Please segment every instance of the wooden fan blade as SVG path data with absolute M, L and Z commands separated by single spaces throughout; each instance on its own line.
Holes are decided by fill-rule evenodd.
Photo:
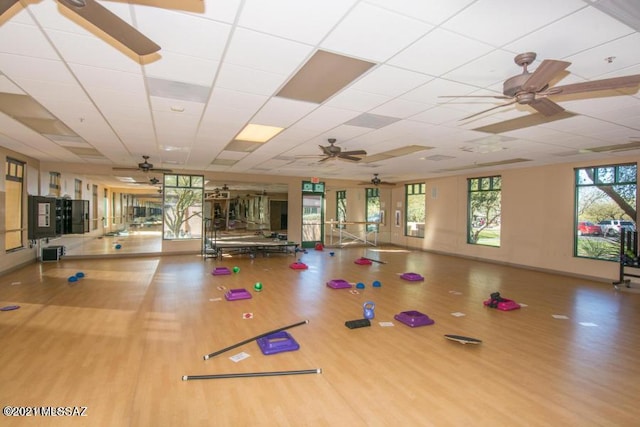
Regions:
M 607 79 L 597 80 L 554 87 L 553 89 L 558 91 L 557 95 L 565 95 L 595 91 L 627 88 L 637 86 L 640 84 L 640 74 L 638 75 L 632 75 Z
M 484 98 L 503 99 L 511 99 L 513 98 L 508 96 L 502 95 L 466 95 L 464 96 L 438 96 L 438 98 Z
M 344 159 L 354 161 L 361 161 L 362 159 L 363 158 L 351 156 L 344 153 L 341 153 L 337 155 L 340 159 Z
M 358 155 L 367 155 L 367 152 L 363 150 L 355 150 L 351 151 L 343 151 L 340 153 L 338 154 L 343 155 L 351 156 Z
M 149 39 L 129 24 L 110 11 L 93 0 L 85 0 L 86 6 L 75 6 L 68 0 L 58 0 L 59 3 L 78 15 L 102 31 L 115 39 L 134 52 L 139 55 L 147 55 L 159 51 L 161 47 Z
M 4 14 L 7 10 L 17 3 L 18 3 L 19 0 L 0 0 L 0 15 Z
M 320 162 L 324 162 L 333 158 L 335 157 L 326 156 L 328 157 L 325 157 L 318 161 Z
M 479 127 L 471 130 L 494 134 L 498 134 L 512 131 L 562 120 L 576 116 L 576 113 L 566 111 L 550 116 L 545 116 L 539 113 L 535 113 L 496 123 Z
M 538 98 L 529 104 L 529 105 L 545 116 L 551 116 L 559 113 L 565 110 L 564 108 L 547 98 Z
M 127 171 L 142 172 L 146 173 L 151 171 L 161 173 L 172 173 L 173 171 L 169 169 L 164 169 L 154 168 L 146 170 L 144 170 L 138 167 L 113 167 L 112 170 L 117 171 Z
M 329 151 L 329 149 L 328 145 L 327 147 L 320 145 L 319 146 L 319 147 L 325 155 L 331 156 L 329 155 L 333 154 Z
M 571 64 L 570 62 L 554 60 L 544 60 L 540 65 L 522 85 L 522 90 L 529 92 L 537 92 L 541 90 L 559 73 L 567 68 Z
M 485 110 L 479 112 L 463 118 L 459 120 L 461 121 L 464 120 L 480 115 L 489 111 L 516 103 L 517 101 L 518 100 L 514 99 L 513 100 L 507 103 L 501 104 Z

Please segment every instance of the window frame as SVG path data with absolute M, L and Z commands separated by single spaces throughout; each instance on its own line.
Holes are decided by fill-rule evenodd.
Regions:
M 17 251 L 24 248 L 24 211 L 23 207 L 25 198 L 25 189 L 24 182 L 26 163 L 14 158 L 6 157 L 5 166 L 6 164 L 5 203 L 5 250 L 7 253 Z M 11 197 L 10 192 L 14 190 L 10 183 L 17 183 L 19 187 L 15 189 L 16 201 L 10 202 Z M 16 242 L 15 246 L 8 246 L 10 242 Z M 12 234 L 17 234 L 17 238 L 11 238 Z M 16 224 L 19 227 L 15 228 Z
M 404 224 L 404 236 L 415 238 L 424 238 L 426 234 L 426 183 L 411 183 L 409 184 L 405 184 L 405 201 Z M 422 205 L 424 208 L 424 214 L 422 220 L 422 230 L 418 227 L 416 227 L 416 234 L 409 234 L 410 222 L 413 223 L 419 224 L 419 221 L 408 221 L 411 217 L 412 213 L 409 206 L 410 198 L 414 196 L 421 196 L 422 201 Z
M 365 189 L 365 221 L 370 222 L 369 218 L 375 214 L 381 215 L 380 200 L 380 189 L 376 187 L 369 187 Z M 379 224 L 366 224 L 366 232 L 379 232 Z M 377 205 L 377 212 L 370 212 L 370 206 Z
M 490 247 L 495 247 L 499 248 L 501 245 L 501 217 L 503 180 L 501 175 L 488 175 L 490 176 L 471 177 L 467 179 L 467 244 Z M 498 193 L 497 202 L 499 213 L 492 216 L 490 211 L 484 212 L 487 215 L 479 215 L 474 211 L 473 194 L 495 193 Z M 497 236 L 497 244 L 479 243 L 480 237 L 480 233 L 492 224 L 498 227 Z M 480 228 L 479 232 L 473 230 Z M 479 228 L 476 224 L 480 224 Z
M 634 190 L 627 193 L 633 195 L 633 208 L 637 217 L 638 201 L 637 197 L 638 185 L 638 163 L 620 163 L 574 168 L 574 198 L 573 231 L 573 257 L 577 258 L 619 262 L 620 247 L 619 249 L 620 235 L 610 234 L 608 230 L 601 230 L 603 236 L 591 235 L 583 235 L 579 233 L 579 223 L 589 221 L 599 225 L 605 220 L 622 221 L 632 221 L 637 228 L 636 218 L 626 218 L 627 214 L 619 203 L 615 202 L 601 187 L 619 187 L 634 186 Z M 582 190 L 590 188 L 597 189 L 608 197 L 608 201 L 618 205 L 616 209 L 622 212 L 617 218 L 608 217 L 591 219 L 589 213 L 583 216 L 581 200 Z M 624 174 L 620 172 L 624 168 L 632 168 L 632 173 Z M 628 203 L 620 193 L 616 192 L 620 199 Z M 590 180 L 586 180 L 582 173 Z M 633 175 L 633 179 L 628 178 Z
M 204 223 L 203 219 L 204 207 L 204 175 L 177 174 L 173 173 L 164 175 L 162 192 L 163 202 L 163 217 L 162 232 L 163 240 L 187 240 L 202 239 L 204 231 Z M 175 210 L 169 199 L 183 190 L 187 192 L 193 191 L 193 202 L 184 210 L 196 208 L 187 213 L 187 217 L 179 223 L 173 221 L 170 214 Z M 201 218 L 195 224 L 191 225 L 191 219 L 197 217 Z M 187 230 L 181 236 L 183 223 Z M 180 226 L 180 231 L 176 236 L 176 232 L 178 226 Z M 170 230 L 173 223 L 174 230 Z
M 336 220 L 338 223 L 335 228 L 341 229 L 342 228 L 346 228 L 346 225 L 341 223 L 346 222 L 347 212 L 347 190 L 336 190 Z

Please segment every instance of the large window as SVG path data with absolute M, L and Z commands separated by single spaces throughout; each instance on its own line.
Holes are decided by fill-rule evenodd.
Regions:
M 338 222 L 345 222 L 346 220 L 347 206 L 346 191 L 342 190 L 336 192 L 336 218 Z M 347 227 L 343 224 L 338 224 L 336 228 L 342 228 Z
M 49 172 L 50 181 L 49 184 L 49 194 L 53 196 L 59 197 L 60 195 L 61 185 L 61 174 L 58 172 Z
M 93 230 L 97 229 L 98 225 L 98 186 L 94 184 L 92 186 L 92 215 L 93 219 L 91 223 L 91 229 Z
M 82 198 L 82 180 L 76 179 L 74 181 L 74 198 L 77 200 L 81 200 Z
M 467 243 L 474 244 L 500 247 L 501 215 L 501 176 L 484 177 L 468 179 L 468 232 Z
M 618 261 L 619 255 L 620 234 L 626 230 L 636 231 L 637 205 L 636 197 L 637 191 L 637 164 L 625 164 L 624 165 L 604 166 L 581 168 L 575 170 L 576 189 L 575 234 L 574 256 L 581 257 Z
M 22 213 L 23 199 L 23 186 L 25 163 L 11 158 L 6 158 L 6 181 L 5 204 L 5 250 L 8 251 L 19 249 L 23 247 L 23 236 L 22 225 L 23 217 Z
M 203 225 L 202 216 L 202 209 L 204 189 L 204 178 L 200 175 L 184 175 L 168 174 L 164 176 L 164 189 L 163 193 L 164 201 L 164 211 L 163 234 L 164 238 L 169 240 L 180 239 L 202 238 L 202 229 Z
M 425 194 L 425 183 L 417 183 L 415 184 L 409 184 L 405 185 L 406 208 L 405 217 L 405 235 L 415 237 L 425 237 L 425 228 L 426 216 L 425 205 L 426 201 Z
M 380 222 L 381 220 L 380 197 L 378 188 L 366 188 L 366 204 L 365 208 L 366 210 L 365 214 L 366 216 L 367 222 Z M 378 224 L 368 224 L 366 228 L 367 232 L 376 231 L 378 230 Z

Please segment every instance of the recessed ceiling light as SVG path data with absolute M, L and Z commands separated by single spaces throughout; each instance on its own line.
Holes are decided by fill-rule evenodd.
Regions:
M 254 142 L 265 142 L 269 140 L 274 137 L 284 129 L 280 127 L 268 126 L 256 124 L 248 124 L 234 139 L 236 140 Z

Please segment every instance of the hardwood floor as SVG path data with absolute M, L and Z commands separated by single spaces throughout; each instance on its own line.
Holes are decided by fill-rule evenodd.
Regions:
M 301 254 L 309 270 L 291 270 L 292 255 L 203 259 L 199 255 L 109 259 L 62 260 L 58 262 L 34 264 L 0 277 L 0 306 L 19 304 L 18 310 L 0 312 L 0 403 L 4 406 L 87 407 L 85 418 L 2 417 L 2 426 L 50 425 L 131 426 L 479 426 L 514 425 L 637 426 L 640 389 L 640 294 L 612 288 L 610 284 L 396 248 L 351 248 Z M 287 330 L 300 345 L 300 350 L 265 356 L 254 341 L 204 361 L 203 356 L 254 336 L 304 320 L 310 323 Z M 322 368 L 321 374 L 182 381 L 183 375 L 284 371 Z M 434 325 L 411 328 L 394 319 L 395 313 L 417 310 L 436 320 Z M 494 291 L 527 306 L 505 313 L 482 305 Z M 360 318 L 366 301 L 376 303 L 371 328 L 347 329 L 343 322 Z M 339 278 L 366 284 L 358 293 L 327 288 L 326 281 Z M 248 288 L 253 299 L 226 302 L 223 288 Z M 482 339 L 481 345 L 464 345 L 444 339 L 443 334 L 460 334 Z M 238 274 L 214 276 L 209 273 L 217 266 L 240 267 Z M 402 272 L 417 272 L 426 280 L 412 283 L 399 279 Z M 356 265 L 353 260 L 361 256 L 384 260 L 387 264 Z M 80 270 L 86 276 L 74 283 L 66 279 Z M 245 352 L 248 358 L 234 363 L 229 357 Z M 260 293 L 252 289 L 258 280 L 265 287 Z M 370 286 L 375 279 L 383 284 L 379 289 Z M 394 322 L 385 328 L 378 322 Z

